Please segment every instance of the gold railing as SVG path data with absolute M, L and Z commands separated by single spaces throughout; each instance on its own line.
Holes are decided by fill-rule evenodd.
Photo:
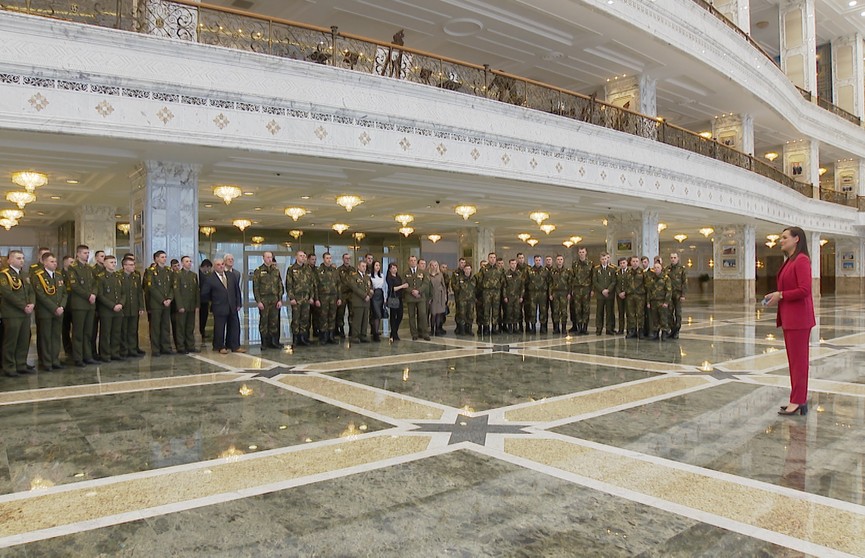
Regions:
M 584 95 L 494 69 L 338 31 L 337 27 L 325 28 L 184 0 L 0 0 L 0 9 L 105 27 L 300 60 L 394 78 L 494 100 L 581 121 L 670 145 L 748 170 L 812 197 L 813 186 L 801 183 L 761 160 L 659 119 L 614 106 Z

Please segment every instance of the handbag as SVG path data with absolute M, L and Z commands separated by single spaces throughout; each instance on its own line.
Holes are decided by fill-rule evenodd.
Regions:
M 400 298 L 397 296 L 388 296 L 386 304 L 387 308 L 396 309 L 400 308 Z

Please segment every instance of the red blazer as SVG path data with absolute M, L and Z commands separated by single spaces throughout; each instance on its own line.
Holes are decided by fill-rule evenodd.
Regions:
M 812 294 L 811 261 L 806 255 L 800 254 L 782 264 L 777 276 L 777 287 L 783 296 L 778 305 L 776 325 L 784 329 L 795 330 L 810 329 L 816 325 Z

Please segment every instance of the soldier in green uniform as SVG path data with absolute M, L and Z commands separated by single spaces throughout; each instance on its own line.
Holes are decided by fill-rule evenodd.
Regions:
M 139 326 L 140 318 L 145 312 L 145 303 L 141 275 L 135 268 L 135 258 L 128 255 L 122 259 L 122 270 L 120 274 L 122 282 L 122 303 L 123 307 L 122 314 L 120 340 L 120 357 L 135 357 L 143 355 L 144 351 L 139 348 Z
M 312 335 L 319 338 L 321 337 L 321 308 L 313 303 L 310 308 L 312 331 Z M 318 268 L 317 267 L 317 254 L 308 254 L 307 259 L 307 264 L 313 272 L 313 276 L 317 275 Z
M 94 364 L 91 340 L 96 304 L 96 279 L 93 269 L 88 265 L 89 255 L 89 247 L 85 245 L 79 245 L 76 249 L 76 259 L 70 266 L 68 272 L 68 283 L 70 290 L 70 306 L 72 313 L 72 356 L 74 364 L 81 367 L 87 364 Z
M 528 276 L 528 270 L 529 266 L 526 261 L 526 256 L 519 251 L 516 256 L 517 270 L 520 274 L 523 281 L 524 291 L 522 294 L 523 301 L 520 306 L 519 311 L 519 317 L 517 331 L 521 333 L 524 331 L 524 321 L 527 329 L 529 320 L 527 315 L 528 309 L 526 305 L 528 304 L 527 294 Z
M 567 334 L 567 329 L 568 309 L 571 296 L 572 273 L 564 265 L 564 259 L 563 255 L 557 255 L 555 265 L 550 272 L 550 293 L 549 298 L 551 303 L 553 323 L 553 333 L 558 333 Z
M 371 278 L 366 272 L 367 266 L 366 259 L 358 261 L 357 270 L 349 277 L 349 284 L 351 288 L 351 302 L 354 309 L 351 328 L 352 338 L 355 342 L 368 343 L 369 341 L 366 336 L 366 332 L 369 328 L 369 314 L 370 306 L 369 302 L 373 293 Z
M 526 287 L 525 314 L 527 331 L 531 333 L 537 333 L 536 323 L 540 322 L 540 333 L 547 333 L 548 309 L 550 281 L 550 273 L 543 265 L 541 255 L 534 255 L 534 266 L 527 269 L 526 274 Z
M 627 333 L 626 338 L 643 338 L 643 329 L 644 315 L 646 308 L 646 301 L 645 278 L 640 263 L 640 259 L 636 256 L 632 256 L 630 260 L 630 266 L 625 274 L 623 279 L 626 307 Z
M 430 340 L 429 331 L 429 321 L 427 317 L 427 302 L 430 289 L 430 281 L 426 272 L 418 268 L 418 258 L 410 255 L 406 273 L 404 279 L 408 286 L 406 290 L 408 291 L 404 299 L 404 304 L 407 309 L 411 336 L 413 340 L 417 340 L 419 336 L 426 340 Z
M 35 295 L 36 306 L 35 310 L 37 329 L 37 348 L 41 369 L 45 371 L 63 368 L 60 362 L 60 352 L 62 341 L 62 327 L 67 297 L 66 285 L 62 274 L 57 271 L 57 259 L 51 252 L 44 252 L 41 257 L 40 266 L 31 272 L 30 279 Z
M 625 329 L 626 301 L 623 280 L 629 268 L 628 258 L 624 257 L 620 257 L 617 261 L 615 294 L 616 305 L 618 318 L 617 323 L 617 327 L 616 334 L 623 334 Z
M 98 345 L 100 322 L 100 316 L 98 310 L 98 302 L 94 309 L 93 326 L 91 336 L 91 351 L 95 360 L 98 360 L 99 353 L 98 349 Z M 104 264 L 105 252 L 101 250 L 97 250 L 94 254 L 94 263 L 92 266 L 94 273 L 94 278 L 98 282 L 105 273 L 105 268 Z
M 522 304 L 524 299 L 525 285 L 522 272 L 518 268 L 518 264 L 516 259 L 510 259 L 504 276 L 503 299 L 505 306 L 505 317 L 504 322 L 505 332 L 510 333 L 518 333 L 520 329 L 522 313 Z
M 462 260 L 462 269 L 454 274 L 451 283 L 451 288 L 454 293 L 455 303 L 455 320 L 457 324 L 455 335 L 473 335 L 473 324 L 476 305 L 476 300 L 477 285 L 476 276 L 472 274 L 472 265 Z
M 30 264 L 28 273 L 28 277 L 31 282 L 31 286 L 36 271 L 45 269 L 42 263 L 42 256 L 46 253 L 50 252 L 50 248 L 45 247 L 38 248 L 36 261 Z M 42 354 L 37 351 L 38 361 L 38 369 L 52 370 L 51 362 L 45 367 L 42 360 Z M 37 347 L 38 349 L 39 331 L 39 319 L 36 320 L 37 340 Z
M 253 295 L 259 311 L 259 329 L 261 341 L 261 349 L 275 348 L 280 350 L 284 347 L 280 342 L 280 315 L 284 290 L 280 272 L 274 261 L 274 254 L 270 251 L 264 251 L 263 256 L 263 264 L 254 270 L 252 283 Z
M 347 282 L 350 275 L 356 270 L 351 264 L 351 256 L 345 252 L 342 256 L 342 265 L 337 268 L 340 279 L 339 285 L 340 293 L 340 298 L 344 303 L 337 307 L 336 323 L 335 334 L 342 338 L 346 338 L 344 328 L 346 311 L 349 311 L 349 321 L 351 321 L 351 310 L 349 300 L 351 292 Z
M 2 367 L 7 376 L 14 377 L 32 372 L 33 368 L 27 364 L 27 356 L 31 335 L 30 326 L 31 316 L 35 307 L 35 298 L 33 290 L 29 283 L 23 280 L 24 256 L 20 250 L 10 250 L 7 258 L 6 267 L 0 270 L 0 308 L 4 321 Z
M 606 333 L 610 335 L 614 334 L 615 324 L 614 305 L 616 278 L 616 269 L 610 263 L 610 255 L 606 252 L 602 252 L 599 265 L 594 269 L 592 277 L 592 285 L 596 299 L 596 335 L 601 335 L 606 323 Z
M 177 351 L 186 354 L 193 352 L 199 352 L 195 345 L 194 333 L 196 324 L 196 310 L 200 305 L 200 289 L 197 272 L 192 271 L 192 259 L 188 256 L 183 256 L 180 261 L 181 269 L 174 274 L 173 291 L 173 302 L 176 307 L 176 331 L 175 329 Z M 277 281 L 281 286 L 281 282 L 277 272 Z
M 680 263 L 680 258 L 678 252 L 672 252 L 670 255 L 670 263 L 666 269 L 666 274 L 670 279 L 672 292 L 671 299 L 670 320 L 671 318 L 671 332 L 670 337 L 673 339 L 678 339 L 682 323 L 682 303 L 685 299 L 685 294 L 687 291 L 687 271 L 684 266 Z
M 125 360 L 120 355 L 120 340 L 122 328 L 123 311 L 123 279 L 116 271 L 116 259 L 113 255 L 104 256 L 103 263 L 105 271 L 97 281 L 97 312 L 100 317 L 99 345 L 100 351 L 99 360 L 106 362 L 113 360 Z
M 177 315 L 178 309 L 176 300 L 172 293 L 172 301 L 170 307 L 171 340 L 173 340 L 175 349 L 177 352 L 181 352 L 182 341 L 179 339 L 179 335 L 177 323 Z M 169 268 L 172 274 L 172 289 L 178 273 L 180 272 L 181 268 L 180 260 L 171 258 Z
M 652 266 L 649 257 L 644 255 L 640 257 L 641 268 L 644 274 L 644 278 L 646 281 L 647 286 L 648 284 L 649 276 L 652 271 Z M 650 313 L 647 309 L 644 313 L 643 333 L 644 337 L 648 337 L 650 329 Z
M 170 344 L 170 307 L 173 295 L 173 273 L 166 266 L 167 257 L 165 251 L 159 250 L 153 254 L 154 261 L 144 272 L 144 291 L 147 308 L 149 315 L 149 323 L 150 337 L 153 357 L 157 357 L 163 354 L 173 354 Z
M 590 302 L 592 290 L 593 262 L 587 258 L 587 249 L 581 246 L 578 250 L 578 258 L 572 265 L 572 301 L 571 303 L 574 308 L 575 323 L 578 335 L 587 335 L 590 316 Z
M 322 346 L 327 343 L 332 344 L 338 343 L 334 337 L 335 324 L 337 313 L 337 308 L 343 305 L 343 301 L 340 297 L 341 282 L 339 270 L 333 265 L 331 253 L 327 252 L 323 254 L 323 262 L 316 270 L 316 290 L 318 298 L 315 303 L 320 315 L 320 329 L 319 342 Z
M 69 282 L 68 269 L 74 260 L 73 256 L 63 256 L 62 266 L 58 271 L 62 277 L 67 295 L 62 318 L 62 328 L 61 332 L 62 346 L 67 359 L 72 358 L 72 314 L 70 305 L 71 293 L 71 286 Z
M 661 262 L 656 262 L 653 266 L 653 270 L 649 273 L 646 285 L 650 323 L 650 340 L 658 340 L 660 331 L 660 339 L 663 340 L 669 337 L 669 310 L 672 294 L 671 281 L 664 271 Z
M 309 345 L 308 332 L 310 325 L 310 305 L 316 301 L 315 282 L 315 274 L 306 263 L 306 253 L 300 249 L 296 254 L 296 262 L 286 271 L 285 288 L 286 296 L 292 309 L 291 327 L 293 338 L 293 346 L 304 345 Z
M 481 293 L 481 315 L 478 320 L 479 328 L 479 334 L 495 334 L 499 332 L 498 326 L 499 324 L 498 315 L 500 308 L 502 289 L 504 285 L 504 271 L 497 264 L 497 256 L 494 252 L 490 252 L 487 257 L 487 264 L 477 275 L 477 283 Z

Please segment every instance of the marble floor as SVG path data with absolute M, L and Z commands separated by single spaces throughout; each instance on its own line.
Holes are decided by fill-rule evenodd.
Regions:
M 865 302 L 857 298 L 825 297 L 816 302 L 820 326 L 812 335 L 809 415 L 790 417 L 776 415 L 790 391 L 782 333 L 774 327 L 774 314 L 759 307 L 687 303 L 680 340 L 652 342 L 615 336 L 497 335 L 490 338 L 442 336 L 431 340 L 314 346 L 221 355 L 206 348 L 199 354 L 162 356 L 0 380 L 0 557 L 100 556 L 865 556 Z

